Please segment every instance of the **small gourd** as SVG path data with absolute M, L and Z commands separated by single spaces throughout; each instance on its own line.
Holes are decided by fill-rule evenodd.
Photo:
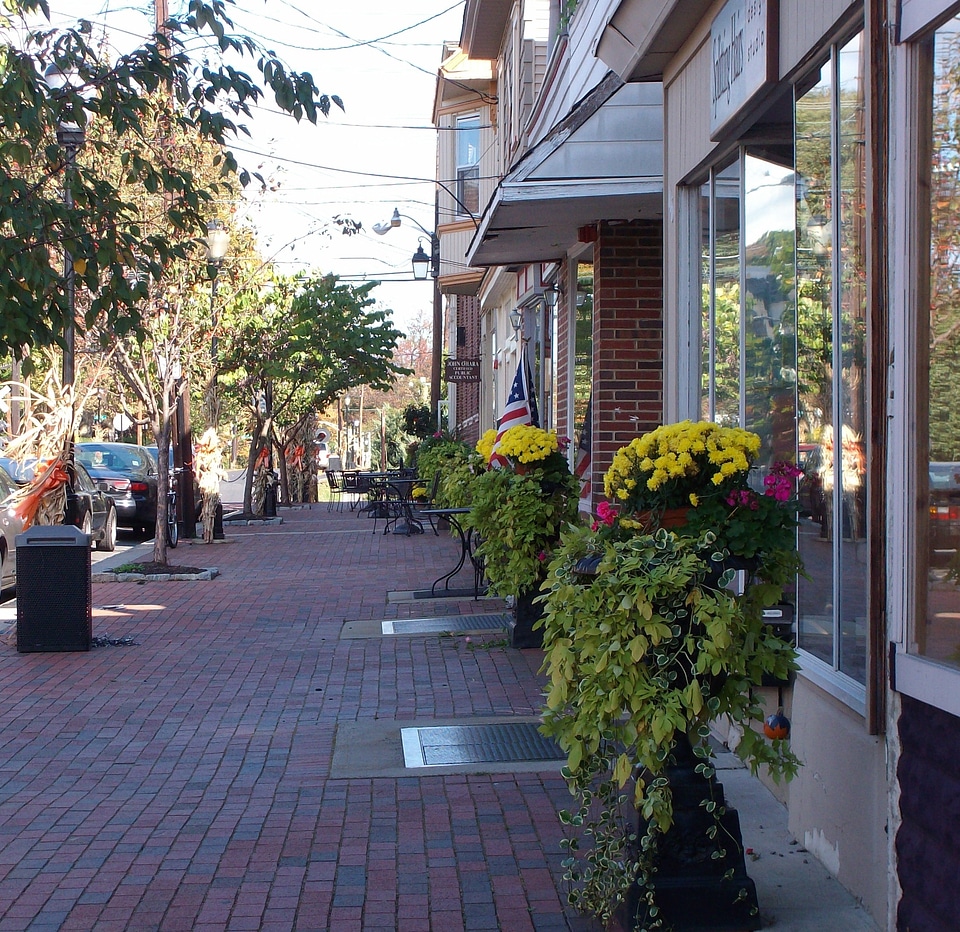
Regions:
M 763 728 L 765 736 L 769 739 L 774 740 L 781 740 L 789 737 L 791 725 L 789 719 L 784 715 L 782 707 L 775 713 L 768 716 L 764 722 Z

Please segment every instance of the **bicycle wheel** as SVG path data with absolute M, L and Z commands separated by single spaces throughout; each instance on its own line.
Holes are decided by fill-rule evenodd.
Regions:
M 168 504 L 168 509 L 166 527 L 167 546 L 170 548 L 176 548 L 179 540 L 179 529 L 176 516 L 176 502 L 171 500 Z

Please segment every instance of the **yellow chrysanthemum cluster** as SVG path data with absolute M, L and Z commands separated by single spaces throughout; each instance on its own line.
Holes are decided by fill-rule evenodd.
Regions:
M 711 422 L 693 422 L 689 420 L 660 427 L 634 440 L 616 453 L 604 480 L 604 491 L 609 500 L 631 501 L 638 507 L 653 507 L 659 503 L 675 504 L 669 498 L 679 496 L 694 507 L 698 501 L 695 489 L 721 485 L 732 476 L 748 472 L 760 446 L 760 438 L 754 433 L 738 428 L 723 427 Z
M 519 425 L 509 429 L 503 434 L 497 452 L 515 462 L 527 464 L 543 460 L 560 448 L 556 433 L 528 425 Z
M 496 429 L 488 429 L 481 437 L 477 443 L 475 448 L 477 453 L 481 455 L 485 462 L 489 462 L 495 442 L 497 433 Z

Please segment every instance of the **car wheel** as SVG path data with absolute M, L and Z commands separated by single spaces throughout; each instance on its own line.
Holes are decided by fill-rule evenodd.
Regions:
M 88 511 L 84 516 L 79 529 L 91 539 L 90 543 L 92 544 L 92 521 L 90 513 Z
M 117 532 L 117 518 L 115 509 L 111 508 L 108 512 L 104 527 L 103 538 L 96 543 L 96 548 L 101 551 L 113 552 L 116 548 Z

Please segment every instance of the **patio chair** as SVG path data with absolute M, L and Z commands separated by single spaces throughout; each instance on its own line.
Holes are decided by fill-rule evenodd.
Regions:
M 344 486 L 343 481 L 343 471 L 327 469 L 326 475 L 330 496 L 328 503 L 328 511 L 333 509 L 335 500 L 338 511 L 342 511 Z
M 416 511 L 433 508 L 437 507 L 437 496 L 441 479 L 441 472 L 438 468 L 435 472 L 432 479 L 430 490 L 426 498 L 420 499 L 416 501 Z M 439 537 L 439 531 L 434 516 L 430 515 L 421 516 L 417 514 L 418 521 L 425 517 L 429 523 L 435 535 Z

